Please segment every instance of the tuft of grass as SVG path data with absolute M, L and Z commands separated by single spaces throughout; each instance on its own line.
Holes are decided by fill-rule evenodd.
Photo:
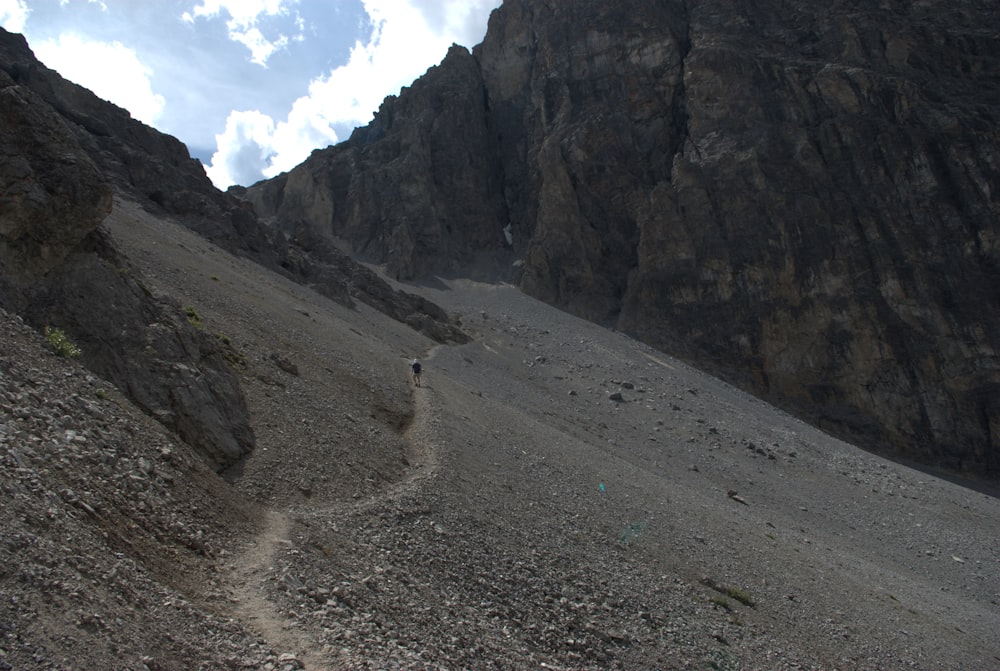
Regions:
M 752 608 L 757 606 L 749 593 L 737 587 L 725 585 L 717 583 L 711 578 L 706 577 L 699 580 L 702 584 L 719 593 Z
M 185 306 L 183 311 L 189 324 L 194 328 L 201 331 L 204 328 L 200 317 L 194 308 L 190 306 Z
M 225 359 L 234 367 L 246 365 L 246 357 L 239 351 L 235 348 L 230 338 L 226 335 L 222 333 L 216 333 L 217 337 L 222 347 L 222 353 Z
M 65 333 L 60 329 L 46 326 L 44 330 L 44 334 L 47 342 L 56 355 L 69 358 L 79 357 L 82 353 L 81 349 L 67 337 Z
M 724 589 L 724 593 L 735 600 L 749 607 L 755 607 L 755 603 L 750 595 L 745 591 L 739 588 L 731 586 L 726 586 Z

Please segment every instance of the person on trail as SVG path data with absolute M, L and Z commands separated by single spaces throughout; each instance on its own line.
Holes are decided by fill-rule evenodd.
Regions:
M 420 387 L 420 379 L 422 367 L 420 362 L 418 359 L 414 359 L 411 365 L 413 380 L 416 387 Z

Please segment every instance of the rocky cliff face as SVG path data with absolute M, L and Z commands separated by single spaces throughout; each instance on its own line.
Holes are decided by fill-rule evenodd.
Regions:
M 388 99 L 370 126 L 337 147 L 315 153 L 301 167 L 247 192 L 260 211 L 282 225 L 304 226 L 325 237 L 342 239 L 403 277 L 453 270 L 485 255 L 530 294 L 678 354 L 838 433 L 901 456 L 974 473 L 1000 473 L 1000 270 L 998 260 L 1000 157 L 1000 38 L 996 6 L 973 0 L 914 3 L 644 2 L 509 0 L 492 16 L 487 36 L 471 57 L 458 49 L 397 98 Z
M 108 186 L 130 196 L 151 211 L 174 218 L 226 250 L 245 257 L 310 286 L 338 302 L 349 305 L 357 299 L 410 324 L 438 341 L 461 341 L 466 337 L 443 310 L 413 295 L 393 290 L 369 269 L 355 263 L 333 245 L 321 244 L 313 232 L 294 225 L 281 229 L 265 226 L 247 201 L 238 197 L 240 190 L 225 194 L 214 187 L 198 161 L 191 158 L 183 143 L 132 119 L 126 111 L 98 98 L 90 92 L 67 81 L 37 61 L 22 38 L 0 32 L 0 63 L 15 83 L 33 95 L 34 104 L 49 108 Z M 65 200 L 75 204 L 75 196 Z M 20 147 L 27 152 L 33 147 Z
M 496 160 L 498 139 L 488 129 L 488 105 L 477 61 L 462 47 L 453 47 L 441 65 L 433 68 L 398 97 L 387 97 L 371 125 L 356 130 L 348 141 L 315 154 L 295 170 L 250 188 L 245 196 L 278 227 L 289 231 L 301 223 L 326 239 L 345 238 L 352 240 L 354 253 L 386 264 L 390 274 L 407 280 L 433 272 L 453 271 L 470 263 L 481 250 L 503 250 L 506 215 L 501 167 Z
M 39 330 L 50 325 L 64 330 L 79 347 L 86 366 L 122 389 L 143 409 L 200 451 L 212 466 L 222 470 L 253 449 L 254 439 L 242 393 L 223 355 L 221 345 L 188 325 L 179 305 L 149 296 L 125 259 L 114 249 L 99 225 L 111 211 L 114 191 L 105 173 L 82 144 L 72 122 L 51 105 L 27 82 L 42 81 L 51 95 L 77 102 L 84 111 L 92 95 L 39 66 L 21 38 L 3 32 L 0 36 L 0 206 L 0 306 L 18 311 Z

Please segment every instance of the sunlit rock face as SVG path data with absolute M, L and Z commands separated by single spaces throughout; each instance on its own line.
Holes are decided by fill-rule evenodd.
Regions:
M 304 224 L 407 279 L 441 272 L 491 273 L 554 305 L 621 330 L 716 373 L 829 429 L 888 453 L 968 472 L 1000 473 L 1000 271 L 998 267 L 1000 156 L 1000 42 L 993 5 L 969 0 L 916 3 L 641 2 L 508 0 L 491 18 L 485 41 L 470 54 L 459 48 L 398 97 L 387 100 L 370 125 L 339 146 L 317 152 L 299 168 L 248 191 L 259 212 L 285 228 Z

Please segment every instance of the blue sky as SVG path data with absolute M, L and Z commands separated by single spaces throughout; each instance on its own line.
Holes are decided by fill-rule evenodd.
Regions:
M 295 167 L 313 150 L 347 138 L 354 127 L 366 125 L 386 95 L 395 94 L 440 61 L 453 42 L 471 48 L 484 38 L 489 13 L 501 0 L 0 0 L 0 26 L 24 34 L 38 59 L 67 78 L 128 110 L 134 117 L 185 142 L 193 156 L 201 159 L 216 186 L 245 185 Z

